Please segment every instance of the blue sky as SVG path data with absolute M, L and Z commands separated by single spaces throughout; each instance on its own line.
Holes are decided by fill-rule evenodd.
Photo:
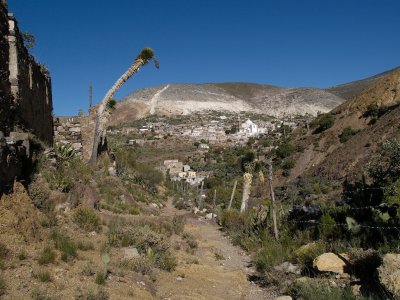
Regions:
M 249 82 L 271 84 L 288 87 L 306 86 L 327 87 L 373 75 L 400 65 L 399 13 L 400 0 L 318 0 L 262 0 L 254 1 L 216 0 L 212 1 L 166 0 L 139 1 L 133 0 L 72 0 L 66 1 L 44 0 L 8 0 L 10 11 L 16 15 L 21 29 L 34 35 L 37 41 L 33 53 L 38 60 L 48 66 L 53 79 L 53 102 L 55 115 L 74 115 L 81 108 L 87 111 L 90 82 L 93 82 L 94 102 L 99 102 L 108 89 L 129 66 L 140 50 L 147 45 L 154 48 L 162 67 L 158 70 L 150 64 L 129 80 L 116 96 L 118 100 L 140 88 L 168 83 Z

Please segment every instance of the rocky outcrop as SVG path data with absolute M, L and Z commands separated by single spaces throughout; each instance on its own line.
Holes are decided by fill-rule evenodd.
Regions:
M 331 253 L 325 253 L 317 257 L 313 262 L 313 267 L 317 270 L 321 272 L 330 272 L 334 273 L 341 274 L 345 273 L 345 269 L 346 265 L 345 261 L 335 254 L 330 252 Z
M 400 299 L 400 254 L 386 254 L 383 258 L 383 264 L 378 268 L 380 283 L 391 293 L 392 293 L 395 299 Z
M 26 166 L 28 162 L 27 158 L 30 156 L 30 149 L 29 143 L 28 134 L 24 133 L 11 132 L 9 137 L 5 137 L 1 131 L 0 134 L 0 198 L 3 193 L 9 193 L 12 189 L 13 183 L 15 179 L 20 179 L 23 171 L 27 169 Z

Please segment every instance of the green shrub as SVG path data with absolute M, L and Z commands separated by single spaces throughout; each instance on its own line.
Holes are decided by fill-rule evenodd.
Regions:
M 296 299 L 319 300 L 323 299 L 326 300 L 354 300 L 357 298 L 353 294 L 350 288 L 340 289 L 342 288 L 334 287 L 330 286 L 329 283 L 318 281 L 311 281 L 303 283 L 296 283 L 292 288 L 292 294 Z
M 221 223 L 224 228 L 229 232 L 243 232 L 246 228 L 246 221 L 244 215 L 235 210 L 226 210 L 222 212 L 221 219 Z
M 176 267 L 177 266 L 177 262 L 176 258 L 169 253 L 166 253 L 166 254 L 159 256 L 161 257 L 157 260 L 156 261 L 156 265 L 161 269 L 169 272 L 173 271 Z
M 320 237 L 321 238 L 326 240 L 327 239 L 335 237 L 337 230 L 335 227 L 336 223 L 335 221 L 329 213 L 325 213 L 321 218 L 320 220 L 320 224 L 318 228 L 319 229 Z
M 184 231 L 185 219 L 183 216 L 177 216 L 175 215 L 172 220 L 172 222 L 174 233 L 179 235 L 180 234 Z
M 150 277 L 153 273 L 154 266 L 154 262 L 149 258 L 140 256 L 132 259 L 128 261 L 123 262 L 124 266 L 127 267 L 133 271 L 145 275 L 149 275 Z
M 292 169 L 295 165 L 295 160 L 292 158 L 287 158 L 283 160 L 282 165 L 282 169 L 287 170 L 288 170 Z
M 287 259 L 289 255 L 290 249 L 282 244 L 274 240 L 270 240 L 265 242 L 264 246 L 258 251 L 255 257 L 255 262 L 257 270 L 261 273 L 267 272 L 273 267 L 283 262 Z
M 73 221 L 77 224 L 83 229 L 90 232 L 90 231 L 94 231 L 98 232 L 100 229 L 100 218 L 99 218 L 94 210 L 87 207 L 81 206 L 75 212 L 73 216 Z
M 293 260 L 304 268 L 311 268 L 314 259 L 325 252 L 326 252 L 326 245 L 322 242 L 312 242 L 297 249 L 293 254 Z
M 276 153 L 279 158 L 286 158 L 293 154 L 295 151 L 296 150 L 294 146 L 288 142 L 286 142 L 278 146 L 277 150 L 276 148 Z
M 144 225 L 146 226 L 134 228 L 131 233 L 132 240 L 136 247 L 140 253 L 146 253 L 147 249 L 151 248 L 155 252 L 163 253 L 168 250 L 170 246 L 169 242 L 166 237 L 156 232 L 149 227 L 149 225 Z
M 40 255 L 37 260 L 38 260 L 39 265 L 43 265 L 51 263 L 54 263 L 56 258 L 56 254 L 52 247 L 48 246 L 46 246 L 42 251 Z
M 96 274 L 95 283 L 99 285 L 104 285 L 106 280 L 106 279 L 103 272 L 99 272 Z
M 57 250 L 61 251 L 61 259 L 66 262 L 67 261 L 72 258 L 78 257 L 77 256 L 77 247 L 76 243 L 74 243 L 66 233 L 60 231 L 55 228 L 51 231 L 51 238 L 54 242 Z
M 347 142 L 350 139 L 360 131 L 355 129 L 354 129 L 351 127 L 345 127 L 342 132 L 339 136 L 340 142 L 343 143 Z
M 310 123 L 311 127 L 316 127 L 314 133 L 320 133 L 330 128 L 334 125 L 335 119 L 331 114 L 325 114 L 321 116 L 316 118 L 313 122 Z

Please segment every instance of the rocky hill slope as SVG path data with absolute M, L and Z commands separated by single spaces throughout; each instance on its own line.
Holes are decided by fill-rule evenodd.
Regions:
M 372 86 L 382 78 L 394 71 L 398 70 L 399 68 L 394 68 L 394 69 L 363 79 L 331 87 L 325 90 L 339 97 L 343 98 L 347 100 L 360 93 L 368 88 Z
M 327 112 L 345 101 L 341 98 L 326 91 L 314 88 L 284 88 L 276 86 L 247 83 L 213 83 L 208 84 L 171 84 L 143 89 L 129 95 L 119 103 L 111 119 L 112 124 L 128 122 L 134 119 L 144 117 L 150 114 L 165 115 L 178 115 L 211 110 L 219 111 L 236 112 L 242 111 L 267 114 L 273 116 L 280 116 L 284 114 L 310 114 L 315 115 L 319 112 Z
M 400 139 L 400 69 L 398 68 L 382 76 L 373 84 L 360 93 L 356 95 L 333 110 L 331 114 L 335 119 L 332 127 L 320 133 L 315 133 L 315 129 L 311 128 L 306 135 L 299 135 L 294 142 L 305 149 L 303 153 L 299 153 L 296 158 L 297 162 L 291 173 L 291 179 L 305 173 L 314 176 L 322 176 L 332 179 L 341 179 L 345 177 L 358 178 L 363 174 L 365 164 L 376 151 L 381 142 L 391 139 Z M 345 142 L 340 142 L 340 135 L 347 126 L 359 132 Z M 376 104 L 377 110 L 381 108 L 380 116 L 373 116 L 367 113 L 372 104 Z

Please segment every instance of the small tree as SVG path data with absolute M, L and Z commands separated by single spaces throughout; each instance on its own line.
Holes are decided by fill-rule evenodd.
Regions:
M 335 119 L 331 114 L 325 114 L 313 121 L 311 124 L 312 127 L 317 127 L 314 132 L 315 133 L 320 133 L 330 128 L 334 125 Z

